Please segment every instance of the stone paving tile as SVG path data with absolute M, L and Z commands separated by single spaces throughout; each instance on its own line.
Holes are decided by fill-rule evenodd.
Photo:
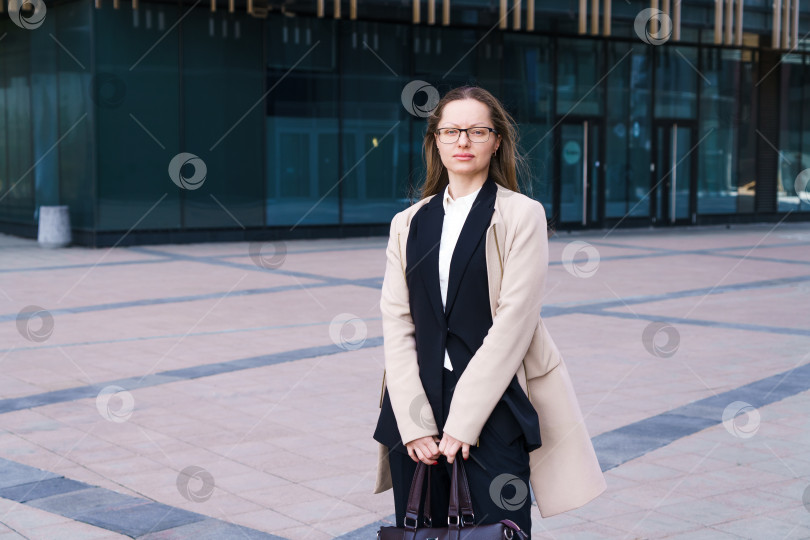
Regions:
M 105 261 L 123 264 L 96 266 L 80 281 L 102 252 L 86 249 L 42 251 L 30 242 L 0 237 L 0 249 L 14 255 L 0 259 L 0 274 L 11 297 L 0 296 L 0 314 L 16 314 L 23 305 L 38 304 L 56 312 L 54 334 L 43 344 L 23 339 L 12 318 L 0 323 L 0 343 L 11 343 L 1 354 L 0 394 L 4 399 L 174 370 L 182 377 L 155 379 L 159 385 L 128 389 L 135 402 L 132 416 L 122 424 L 103 419 L 94 396 L 0 414 L 0 456 L 72 479 L 196 513 L 289 539 L 345 537 L 392 514 L 392 494 L 371 495 L 377 447 L 370 435 L 376 418 L 383 359 L 380 345 L 323 354 L 193 379 L 212 364 L 335 344 L 328 330 L 334 316 L 348 312 L 364 321 L 368 338 L 380 338 L 379 288 L 384 267 L 384 238 L 287 242 L 286 273 L 258 271 L 247 255 L 248 243 L 155 246 L 111 250 Z M 706 227 L 689 230 L 589 232 L 553 237 L 543 319 L 566 358 L 592 437 L 806 363 L 808 336 L 769 332 L 765 327 L 807 329 L 797 322 L 810 281 L 771 286 L 761 281 L 809 275 L 810 229 L 806 224 L 760 225 L 730 228 Z M 533 508 L 534 530 L 538 538 L 676 537 L 737 537 L 749 530 L 735 522 L 763 517 L 801 522 L 805 515 L 785 513 L 802 498 L 810 469 L 808 395 L 804 392 L 760 408 L 760 427 L 753 439 L 735 439 L 718 423 L 608 471 L 608 492 L 585 508 L 543 520 Z M 680 335 L 678 353 L 669 358 L 654 357 L 640 338 L 650 319 L 636 319 L 632 313 L 682 318 L 697 305 L 689 317 L 725 323 L 721 326 L 675 323 Z M 598 272 L 590 279 L 577 279 L 559 262 L 564 247 L 573 239 L 591 241 L 602 257 Z M 195 503 L 182 495 L 176 486 L 179 471 L 192 464 L 211 472 L 217 486 L 209 500 Z M 13 273 L 3 269 L 65 264 L 85 266 Z M 196 524 L 176 527 L 204 538 Z M 801 539 L 805 524 L 783 533 Z M 366 283 L 340 285 L 339 280 L 360 278 Z M 289 289 L 258 294 L 250 292 L 280 286 Z M 713 516 L 730 518 L 707 529 Z M 234 288 L 235 295 L 204 297 Z M 184 302 L 154 303 L 184 295 Z M 759 329 L 739 329 L 728 324 L 747 324 Z M 113 309 L 98 309 L 113 302 L 124 302 Z M 79 280 L 78 285 L 60 302 L 60 297 Z M 650 515 L 634 528 L 638 516 Z

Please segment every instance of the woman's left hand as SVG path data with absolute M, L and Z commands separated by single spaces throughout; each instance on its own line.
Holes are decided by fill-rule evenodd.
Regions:
M 446 456 L 448 463 L 452 464 L 456 455 L 460 448 L 462 451 L 462 456 L 464 460 L 468 460 L 469 454 L 470 444 L 458 440 L 446 433 L 444 433 L 439 445 L 439 452 L 445 456 Z

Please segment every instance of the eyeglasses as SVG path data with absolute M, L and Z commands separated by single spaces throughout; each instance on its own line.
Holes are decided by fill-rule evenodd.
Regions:
M 456 142 L 459 140 L 461 132 L 466 132 L 467 136 L 471 142 L 478 143 L 483 143 L 488 141 L 490 137 L 490 132 L 497 133 L 495 129 L 487 127 L 474 127 L 465 129 L 457 128 L 442 128 L 437 130 L 439 141 L 446 144 L 451 144 Z

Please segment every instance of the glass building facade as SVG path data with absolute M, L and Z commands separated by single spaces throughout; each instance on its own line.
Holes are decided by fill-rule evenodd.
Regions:
M 402 92 L 411 81 L 423 81 L 441 94 L 458 85 L 477 84 L 496 94 L 517 121 L 531 173 L 520 189 L 544 204 L 549 220 L 558 230 L 810 219 L 806 172 L 810 165 L 810 51 L 801 39 L 786 50 L 772 48 L 772 1 L 745 1 L 741 45 L 715 43 L 714 2 L 683 1 L 678 39 L 655 45 L 645 42 L 636 31 L 636 17 L 650 2 L 616 2 L 610 15 L 612 32 L 580 32 L 579 1 L 535 1 L 535 29 L 516 28 L 510 11 L 508 28 L 499 28 L 499 2 L 470 0 L 449 6 L 450 24 L 413 23 L 412 3 L 359 0 L 356 19 L 350 19 L 351 3 L 343 1 L 338 19 L 331 3 L 320 18 L 315 1 L 268 5 L 261 17 L 249 15 L 243 2 L 232 13 L 222 0 L 213 13 L 208 3 L 122 3 L 118 8 L 107 0 L 50 3 L 40 27 L 26 30 L 5 16 L 0 23 L 0 150 L 0 231 L 35 237 L 39 206 L 68 205 L 75 243 L 92 245 L 387 234 L 391 216 L 413 202 L 423 177 L 421 146 L 427 121 L 412 109 L 425 103 L 424 91 L 405 101 Z M 800 37 L 810 30 L 810 0 L 797 8 L 795 18 Z M 182 178 L 205 178 L 192 188 L 174 183 L 169 168 L 174 159 Z

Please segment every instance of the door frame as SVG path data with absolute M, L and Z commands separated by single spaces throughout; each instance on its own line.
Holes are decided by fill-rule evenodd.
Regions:
M 605 188 L 604 175 L 604 158 L 606 138 L 605 129 L 605 122 L 603 116 L 585 115 L 564 115 L 557 119 L 554 129 L 554 171 L 553 202 L 559 227 L 571 230 L 601 228 L 604 220 Z M 562 150 L 562 131 L 564 126 L 569 125 L 584 127 L 586 122 L 588 127 L 585 133 L 583 153 L 583 180 L 585 184 L 583 206 L 583 213 L 584 225 L 581 221 L 573 222 L 563 222 L 561 212 L 562 170 L 561 156 Z M 590 138 L 590 130 L 595 125 L 599 130 L 599 137 L 598 144 L 594 147 Z M 596 179 L 592 178 L 590 172 L 590 165 L 595 162 L 599 165 L 596 166 Z M 595 194 L 595 200 L 591 200 L 592 185 L 595 180 L 598 188 Z M 595 204 L 596 216 L 595 220 L 590 219 L 593 208 Z M 588 159 L 592 155 L 596 159 Z
M 696 120 L 679 118 L 657 118 L 653 120 L 652 147 L 650 178 L 650 220 L 652 225 L 657 227 L 687 225 L 695 224 L 696 220 L 697 199 L 698 155 L 696 149 L 698 132 Z M 663 218 L 659 220 L 657 212 L 659 190 L 658 189 L 659 173 L 657 159 L 657 149 L 663 149 L 665 163 L 672 163 L 672 156 L 673 148 L 677 154 L 677 139 L 673 140 L 672 131 L 676 127 L 690 130 L 690 137 L 693 147 L 688 150 L 689 169 L 691 173 L 689 179 L 688 216 L 673 219 L 673 210 L 675 202 L 671 196 L 672 191 L 670 187 L 673 179 L 677 190 L 678 183 L 677 170 L 675 175 L 667 175 L 665 182 L 665 196 L 662 202 L 662 210 Z M 666 130 L 667 134 L 659 141 L 659 128 Z M 677 161 L 676 166 L 681 162 Z

